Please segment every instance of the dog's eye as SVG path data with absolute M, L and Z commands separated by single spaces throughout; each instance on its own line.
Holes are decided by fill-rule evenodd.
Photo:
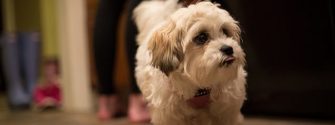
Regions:
M 207 42 L 208 40 L 208 34 L 206 33 L 201 33 L 195 37 L 193 41 L 197 44 L 201 45 Z
M 228 30 L 229 29 L 223 28 L 222 29 L 223 34 L 227 36 L 228 37 L 230 37 L 230 35 Z

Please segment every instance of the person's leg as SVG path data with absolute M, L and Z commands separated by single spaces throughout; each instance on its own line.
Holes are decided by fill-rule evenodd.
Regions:
M 27 95 L 30 100 L 32 99 L 33 92 L 36 86 L 35 86 L 37 82 L 38 77 L 38 73 L 39 51 L 39 41 L 40 43 L 39 33 L 37 32 L 23 32 L 18 34 L 18 41 L 20 48 L 20 55 L 19 55 L 21 59 L 20 63 L 21 63 L 23 69 L 22 71 L 24 78 L 25 91 Z
M 22 84 L 22 80 L 20 70 L 18 52 L 19 51 L 15 33 L 8 33 L 3 35 L 1 39 L 2 45 L 2 51 L 3 49 L 2 56 L 4 73 L 7 85 L 7 93 L 9 103 L 12 108 L 16 108 L 17 106 L 21 107 L 19 106 L 28 105 L 30 104 L 28 97 L 25 95 L 24 90 Z
M 0 92 L 6 92 L 6 87 L 7 89 L 6 84 L 4 73 L 3 64 L 3 58 L 2 57 L 3 53 L 2 55 L 3 49 L 4 48 L 0 47 Z
M 138 33 L 138 31 L 134 21 L 133 20 L 132 12 L 135 7 L 142 1 L 140 0 L 131 0 L 128 4 L 127 13 L 128 11 L 127 19 L 126 36 L 126 43 L 127 57 L 129 65 L 130 73 L 131 88 L 131 92 L 135 94 L 139 94 L 141 93 L 139 88 L 136 83 L 135 75 L 135 65 L 136 61 L 135 57 L 138 46 L 136 41 L 136 37 Z
M 135 56 L 137 49 L 136 36 L 138 33 L 137 28 L 133 20 L 132 13 L 133 9 L 142 1 L 139 0 L 131 0 L 128 4 L 128 8 L 127 12 L 128 12 L 127 20 L 126 39 L 127 53 L 129 65 L 131 81 L 131 93 L 129 99 L 128 116 L 131 122 L 145 122 L 150 120 L 150 118 L 149 113 L 147 109 L 147 105 L 142 96 L 140 90 L 137 85 L 136 83 L 135 74 L 135 65 L 136 59 L 135 61 Z
M 115 62 L 117 37 L 117 31 L 119 18 L 121 14 L 124 3 L 124 0 L 100 0 L 99 3 L 95 23 L 93 41 L 95 64 L 97 72 L 98 82 L 99 102 L 98 100 L 99 106 L 98 117 L 103 120 L 109 119 L 111 113 L 108 108 L 108 102 L 114 103 L 115 104 L 110 104 L 112 109 L 116 104 L 115 98 L 116 100 L 115 91 L 115 87 L 112 80 L 114 63 Z

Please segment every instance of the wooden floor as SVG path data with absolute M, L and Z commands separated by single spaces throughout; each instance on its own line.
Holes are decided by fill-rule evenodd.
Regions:
M 109 121 L 103 122 L 100 121 L 96 118 L 95 113 L 66 113 L 58 110 L 40 111 L 10 112 L 7 107 L 7 104 L 3 96 L 0 96 L 0 125 L 151 125 L 149 124 L 135 124 L 128 122 L 127 118 L 121 118 L 113 119 Z M 289 119 L 269 117 L 246 117 L 244 125 L 335 125 L 335 121 L 318 121 L 306 119 Z
M 105 122 L 100 122 L 93 113 L 89 114 L 82 114 L 66 113 L 58 111 L 54 111 L 40 112 L 26 111 L 28 112 L 0 112 L 0 125 L 137 125 L 128 122 L 126 118 L 121 118 L 115 119 Z M 335 125 L 335 122 L 329 122 L 306 120 L 289 120 L 274 118 L 263 118 L 257 117 L 259 118 L 246 118 L 244 125 Z M 151 125 L 149 124 L 136 124 L 139 125 Z

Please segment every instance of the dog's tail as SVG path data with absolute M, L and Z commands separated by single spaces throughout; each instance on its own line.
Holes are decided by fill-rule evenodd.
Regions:
M 170 15 L 179 8 L 182 6 L 178 4 L 178 0 L 169 0 L 165 1 L 159 0 L 152 0 L 150 1 L 144 1 L 141 3 L 134 9 L 133 13 L 133 17 L 135 21 L 135 23 L 139 31 L 139 33 L 137 36 L 137 42 L 139 45 L 143 42 L 145 38 L 150 32 L 150 31 L 154 29 L 154 27 L 163 22 Z

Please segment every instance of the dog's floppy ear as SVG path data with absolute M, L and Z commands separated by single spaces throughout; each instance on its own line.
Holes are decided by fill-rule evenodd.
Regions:
M 240 43 L 241 41 L 241 30 L 238 24 L 238 22 L 235 22 L 232 28 L 233 33 L 232 34 L 233 39 L 234 39 Z
M 160 28 L 154 32 L 154 33 L 149 42 L 149 46 L 148 47 L 151 52 L 152 56 L 152 62 L 151 62 L 153 66 L 158 68 L 167 75 L 178 67 L 183 58 L 182 45 L 181 46 L 182 36 L 182 31 L 177 29 L 175 21 L 170 20 Z

